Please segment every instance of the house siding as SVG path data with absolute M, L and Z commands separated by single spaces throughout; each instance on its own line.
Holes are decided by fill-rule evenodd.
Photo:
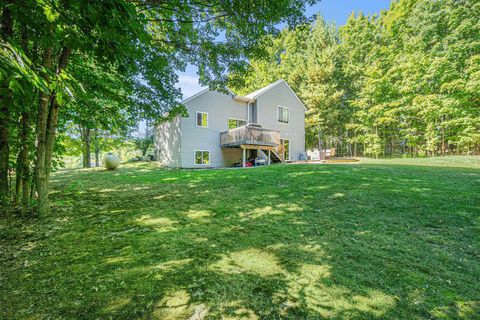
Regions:
M 238 161 L 241 160 L 242 154 L 240 149 L 222 149 L 220 145 L 220 133 L 224 131 L 228 130 L 228 118 L 246 119 L 247 115 L 246 104 L 235 101 L 230 95 L 212 91 L 208 91 L 185 103 L 189 116 L 181 119 L 181 129 L 183 138 L 181 151 L 182 167 L 188 168 L 215 167 L 229 166 Z M 195 150 L 210 150 L 210 165 L 194 165 L 194 154 Z M 196 127 L 196 112 L 208 112 L 208 128 Z
M 272 88 L 261 95 L 257 97 L 257 123 L 266 128 L 280 130 L 281 139 L 288 139 L 290 144 L 290 160 L 294 161 L 299 160 L 300 154 L 305 151 L 305 109 L 299 100 L 295 96 L 284 81 Z M 277 118 L 277 105 L 290 108 L 290 120 L 289 124 L 278 123 Z
M 155 138 L 154 142 L 155 150 L 155 156 L 157 160 L 162 164 L 166 166 L 173 167 L 181 167 L 181 129 L 180 131 L 181 118 L 178 116 L 170 121 L 161 123 L 155 126 Z

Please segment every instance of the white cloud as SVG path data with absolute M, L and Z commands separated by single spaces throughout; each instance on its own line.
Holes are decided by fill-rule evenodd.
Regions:
M 195 75 L 184 73 L 180 73 L 179 75 L 179 79 L 178 86 L 180 87 L 183 94 L 184 99 L 189 97 L 203 90 L 204 88 L 199 84 L 197 75 Z

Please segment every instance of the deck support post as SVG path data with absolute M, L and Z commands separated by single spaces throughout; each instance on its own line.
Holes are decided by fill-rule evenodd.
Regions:
M 242 148 L 242 167 L 245 167 L 246 163 L 246 148 Z
M 271 151 L 272 150 L 268 149 L 268 165 L 272 164 L 271 163 Z

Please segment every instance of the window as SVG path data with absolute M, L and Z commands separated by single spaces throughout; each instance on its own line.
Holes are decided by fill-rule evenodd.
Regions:
M 246 120 L 230 118 L 228 118 L 228 129 L 232 129 L 246 125 Z
M 207 128 L 208 126 L 208 113 L 204 112 L 198 112 L 197 110 L 196 115 L 196 123 L 197 127 L 202 127 Z
M 277 118 L 279 123 L 289 124 L 289 109 L 288 107 L 278 106 L 277 109 Z
M 194 161 L 195 165 L 209 165 L 210 163 L 210 151 L 204 150 L 195 150 L 195 156 Z

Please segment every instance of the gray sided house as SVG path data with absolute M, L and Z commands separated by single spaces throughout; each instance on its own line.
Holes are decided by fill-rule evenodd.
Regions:
M 220 167 L 239 165 L 244 165 L 248 160 L 252 163 L 265 163 L 303 160 L 305 156 L 305 106 L 283 79 L 245 96 L 234 95 L 231 91 L 226 94 L 207 89 L 183 101 L 189 115 L 188 117 L 177 117 L 171 121 L 158 124 L 155 128 L 155 145 L 156 159 L 166 166 L 187 168 Z

